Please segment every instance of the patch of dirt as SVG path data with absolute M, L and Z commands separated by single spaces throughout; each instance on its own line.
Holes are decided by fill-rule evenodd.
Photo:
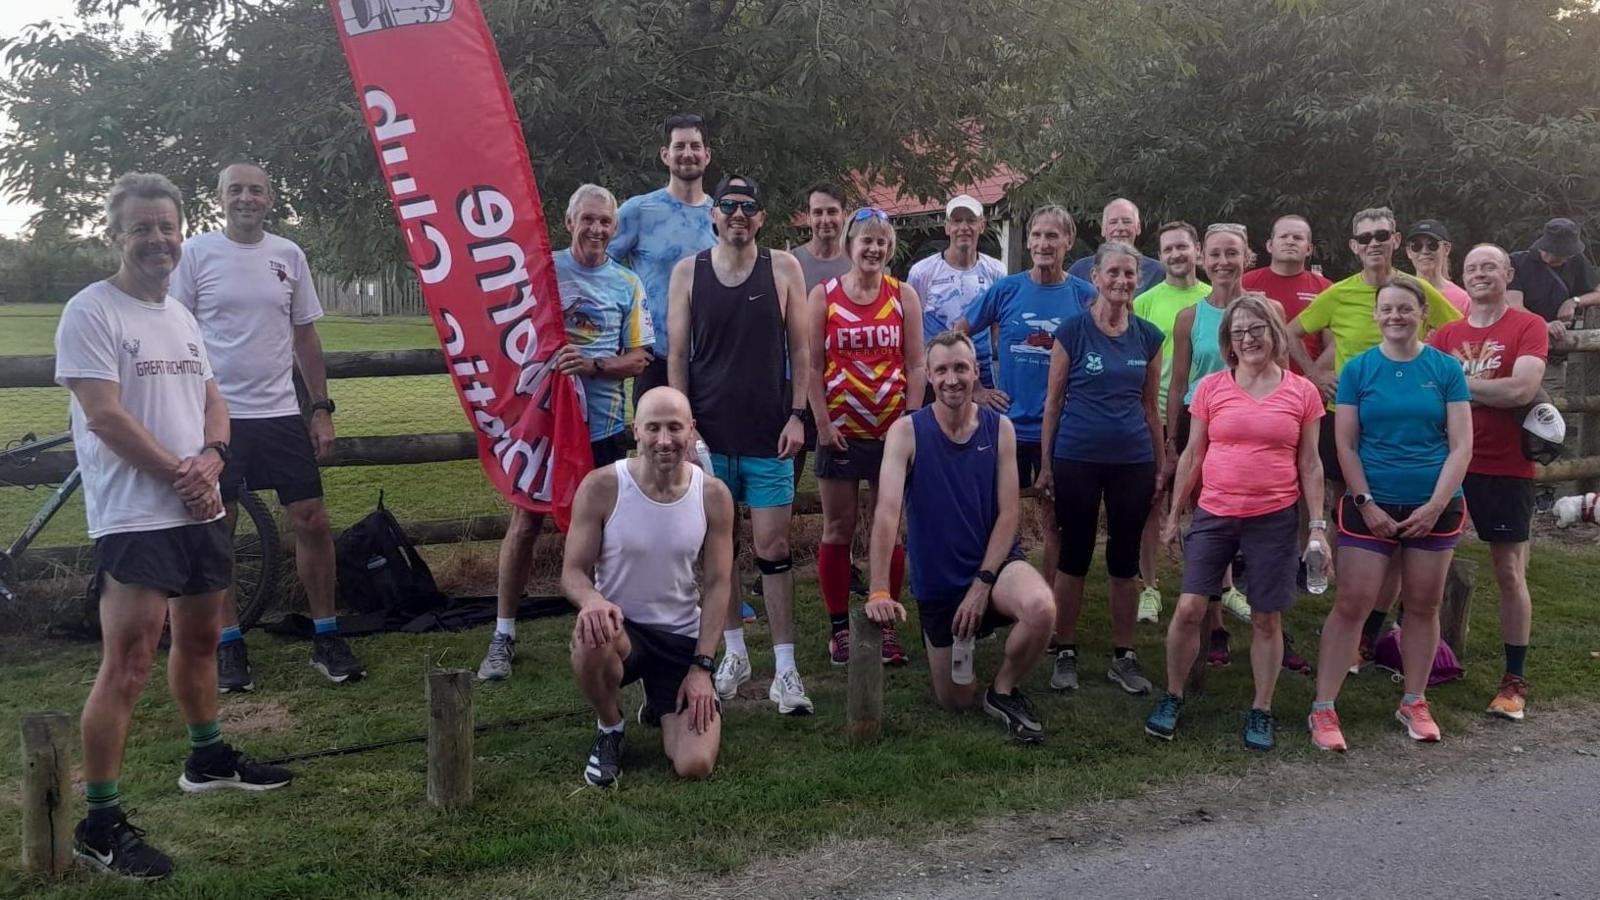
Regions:
M 262 698 L 229 696 L 224 698 L 219 708 L 219 722 L 225 734 L 230 737 L 289 732 L 295 727 L 297 720 L 283 704 L 274 700 Z
M 1202 779 L 1156 785 L 1137 798 L 1092 802 L 1058 811 L 1032 812 L 985 820 L 967 828 L 934 830 L 921 845 L 910 846 L 881 839 L 834 839 L 796 854 L 762 857 L 731 875 L 700 879 L 651 878 L 638 880 L 624 897 L 693 896 L 703 898 L 806 898 L 885 895 L 916 890 L 920 878 L 931 885 L 970 872 L 1006 872 L 1043 847 L 1064 845 L 1079 849 L 1122 844 L 1181 828 L 1202 826 L 1217 820 L 1253 822 L 1279 809 L 1363 791 L 1423 790 L 1436 779 L 1482 776 L 1575 754 L 1600 757 L 1600 745 L 1593 727 L 1600 704 L 1539 705 L 1525 724 L 1515 725 L 1484 717 L 1435 747 L 1416 747 L 1398 733 L 1339 757 L 1278 759 L 1241 757 L 1241 766 Z M 1296 729 L 1281 728 L 1280 741 L 1304 740 Z

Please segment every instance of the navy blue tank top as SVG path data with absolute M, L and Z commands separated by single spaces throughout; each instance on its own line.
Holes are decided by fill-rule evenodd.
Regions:
M 941 429 L 932 407 L 924 407 L 911 414 L 915 439 L 915 456 L 906 481 L 907 547 L 913 596 L 922 607 L 942 607 L 960 603 L 980 568 L 998 515 L 997 482 L 999 414 L 982 405 L 978 409 L 978 426 L 966 443 L 954 443 Z
M 788 346 L 786 325 L 773 273 L 771 251 L 762 248 L 750 275 L 741 285 L 723 285 L 716 276 L 709 249 L 696 255 L 691 305 L 688 395 L 697 427 L 712 452 L 732 456 L 776 458 L 779 437 L 790 416 L 791 397 L 786 369 Z

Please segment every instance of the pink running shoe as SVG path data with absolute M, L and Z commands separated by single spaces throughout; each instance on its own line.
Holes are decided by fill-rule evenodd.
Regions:
M 1415 741 L 1433 743 L 1441 740 L 1440 730 L 1434 720 L 1427 700 L 1423 698 L 1409 704 L 1402 702 L 1395 714 L 1396 719 L 1406 726 L 1408 736 Z
M 1323 710 L 1313 709 L 1308 718 L 1308 726 L 1314 746 L 1322 750 L 1344 752 L 1347 748 L 1342 733 L 1337 713 L 1333 709 Z
M 887 625 L 882 628 L 881 660 L 884 665 L 899 666 L 906 665 L 907 657 L 898 639 L 897 633 L 893 625 Z
M 848 664 L 850 655 L 850 631 L 846 628 L 834 632 L 829 641 L 828 647 L 831 663 L 835 666 L 844 666 Z
M 1209 649 L 1207 655 L 1207 665 L 1213 668 L 1228 667 L 1231 662 L 1231 655 L 1229 647 L 1229 633 L 1224 629 L 1217 629 L 1212 632 L 1209 642 Z

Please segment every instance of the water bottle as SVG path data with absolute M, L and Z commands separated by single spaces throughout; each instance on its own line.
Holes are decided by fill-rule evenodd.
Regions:
M 958 685 L 968 685 L 973 683 L 975 677 L 973 662 L 975 646 L 975 636 L 955 637 L 952 645 L 951 658 L 951 680 Z
M 1304 559 L 1306 567 L 1306 587 L 1310 593 L 1320 595 L 1327 591 L 1328 583 L 1324 567 L 1326 559 L 1327 550 L 1320 540 L 1313 539 L 1308 544 Z
M 714 474 L 711 459 L 711 452 L 704 439 L 697 436 L 695 441 L 693 462 L 698 465 L 708 474 Z

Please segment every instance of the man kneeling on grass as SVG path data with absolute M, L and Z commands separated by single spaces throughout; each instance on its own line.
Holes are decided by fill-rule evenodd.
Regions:
M 579 611 L 571 646 L 572 666 L 579 689 L 596 711 L 598 730 L 582 776 L 587 784 L 602 787 L 614 785 L 620 775 L 624 724 L 618 697 L 622 686 L 643 679 L 645 699 L 636 716 L 640 724 L 661 727 L 664 750 L 678 776 L 700 779 L 711 774 L 719 748 L 721 721 L 711 674 L 731 591 L 734 506 L 728 488 L 686 458 L 696 435 L 687 397 L 671 387 L 657 387 L 641 396 L 633 424 L 638 455 L 590 472 L 579 486 L 564 550 L 562 589 Z M 703 562 L 705 603 L 696 584 L 695 560 Z
M 882 625 L 905 618 L 905 609 L 888 591 L 891 551 L 896 543 L 903 502 L 906 514 L 911 588 L 918 602 L 935 700 L 950 712 L 976 709 L 980 703 L 972 669 L 971 641 L 1011 624 L 999 670 L 980 700 L 983 710 L 1006 725 L 1012 741 L 1029 744 L 1042 741 L 1042 725 L 1017 684 L 1040 662 L 1055 625 L 1051 588 L 1022 555 L 1017 540 L 1020 505 L 1014 429 L 1008 418 L 974 402 L 979 375 L 972 340 L 960 332 L 947 332 L 931 339 L 925 362 L 937 402 L 899 419 L 890 428 L 886 440 L 871 540 L 871 592 L 865 613 Z

